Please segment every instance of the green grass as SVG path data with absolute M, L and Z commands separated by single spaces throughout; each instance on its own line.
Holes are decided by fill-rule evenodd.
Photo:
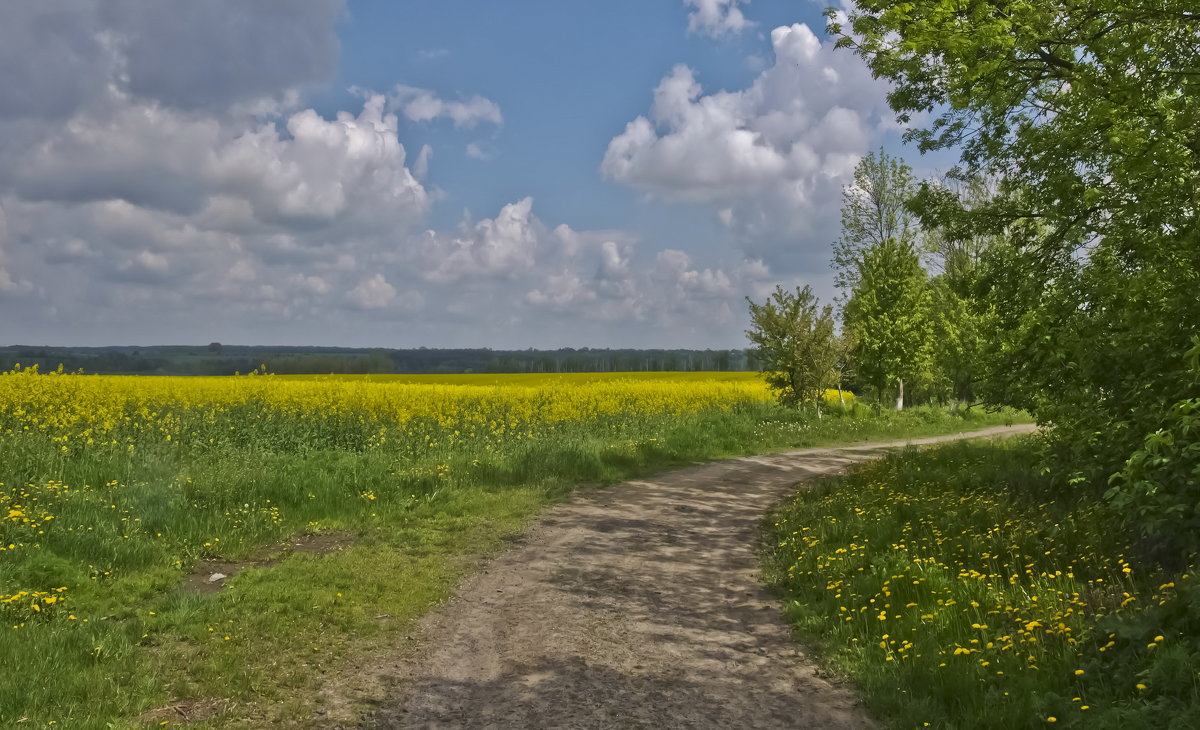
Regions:
M 323 676 L 353 673 L 374 647 L 395 644 L 416 618 L 450 594 L 456 582 L 543 509 L 581 484 L 607 483 L 695 461 L 802 446 L 930 435 L 1010 422 L 1012 416 L 927 409 L 876 415 L 863 406 L 820 419 L 762 404 L 681 416 L 596 420 L 475 450 L 469 442 L 423 454 L 373 449 L 265 447 L 276 424 L 260 419 L 265 437 L 249 433 L 217 449 L 163 444 L 150 438 L 136 450 L 80 447 L 65 453 L 35 435 L 9 433 L 0 443 L 6 458 L 0 465 L 0 504 L 20 504 L 32 523 L 0 522 L 0 543 L 16 545 L 0 554 L 0 594 L 25 586 L 68 586 L 61 599 L 30 613 L 28 597 L 1 607 L 0 665 L 8 670 L 0 688 L 0 724 L 89 728 L 153 726 L 175 714 L 150 710 L 194 701 L 220 710 L 197 727 L 270 726 L 312 716 Z M 179 589 L 181 581 L 200 561 L 257 559 L 264 546 L 309 533 L 345 534 L 346 549 L 326 554 L 297 554 L 238 573 L 221 592 L 205 596 Z
M 798 494 L 768 521 L 771 542 L 764 561 L 767 579 L 783 596 L 800 638 L 815 645 L 827 663 L 858 684 L 875 715 L 893 728 L 981 728 L 1191 728 L 1200 727 L 1200 583 L 1190 572 L 1172 573 L 1137 558 L 1093 503 L 1062 498 L 1036 472 L 1029 440 L 971 444 L 900 453 Z

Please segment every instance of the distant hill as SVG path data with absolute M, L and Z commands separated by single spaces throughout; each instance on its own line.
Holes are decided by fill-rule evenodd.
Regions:
M 205 346 L 157 346 L 57 347 L 16 345 L 0 347 L 0 370 L 9 370 L 18 364 L 27 367 L 36 363 L 43 371 L 61 366 L 66 370 L 105 374 L 226 375 L 249 372 L 265 365 L 267 372 L 283 374 L 345 374 L 390 373 L 412 374 L 688 371 L 742 371 L 755 369 L 756 365 L 743 350 L 662 350 L 567 348 L 555 350 L 429 349 L 399 349 L 223 345 L 215 342 Z

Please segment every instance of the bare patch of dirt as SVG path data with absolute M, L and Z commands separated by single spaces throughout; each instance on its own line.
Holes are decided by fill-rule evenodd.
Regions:
M 357 539 L 354 534 L 342 531 L 319 533 L 305 533 L 279 543 L 261 548 L 246 559 L 237 561 L 217 560 L 205 560 L 200 562 L 181 580 L 180 589 L 186 592 L 211 594 L 221 591 L 228 579 L 245 569 L 267 567 L 276 564 L 292 553 L 327 554 L 343 550 L 353 545 Z M 223 576 L 214 580 L 214 576 Z
M 763 587 L 757 573 L 760 524 L 767 510 L 803 482 L 883 454 L 883 449 L 970 437 L 1012 435 L 1032 428 L 1000 427 L 954 436 L 833 449 L 812 449 L 705 464 L 578 495 L 553 509 L 515 545 L 461 584 L 456 597 L 431 614 L 395 647 L 362 659 L 348 677 L 332 677 L 320 693 L 325 707 L 312 721 L 321 728 L 484 728 L 491 730 L 551 727 L 568 729 L 647 728 L 874 729 L 852 688 L 828 679 L 792 639 L 778 603 Z M 354 703 L 371 705 L 365 721 L 343 715 Z
M 232 700 L 221 698 L 197 698 L 176 703 L 147 711 L 137 718 L 139 722 L 147 724 L 183 724 L 203 721 L 233 709 L 235 704 Z

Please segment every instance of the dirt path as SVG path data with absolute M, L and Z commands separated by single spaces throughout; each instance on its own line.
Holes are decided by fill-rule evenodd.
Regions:
M 519 544 L 462 585 L 456 597 L 424 621 L 422 635 L 430 639 L 415 662 L 406 662 L 392 695 L 364 728 L 543 728 L 715 728 L 873 728 L 851 690 L 821 677 L 780 618 L 780 608 L 757 580 L 757 551 L 762 514 L 801 481 L 877 456 L 880 449 L 905 445 L 904 441 L 834 449 L 810 449 L 700 465 L 582 495 L 550 510 Z M 917 443 L 1024 432 L 1033 428 L 1019 426 L 911 441 Z

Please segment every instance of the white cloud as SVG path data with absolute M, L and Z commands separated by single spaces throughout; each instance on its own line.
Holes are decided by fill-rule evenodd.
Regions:
M 439 118 L 450 118 L 456 127 L 471 128 L 482 122 L 498 125 L 504 123 L 500 107 L 494 102 L 477 94 L 460 101 L 444 100 L 431 90 L 402 85 L 397 85 L 391 95 L 391 103 L 409 119 L 418 122 L 430 121 Z
M 291 0 L 263 0 L 250 6 L 225 0 L 179 12 L 151 8 L 139 17 L 135 0 L 44 0 L 8 14 L 0 32 L 0 58 L 19 70 L 0 78 L 0 289 L 11 339 L 99 344 L 116 341 L 222 340 L 397 345 L 726 345 L 740 340 L 740 299 L 772 275 L 764 265 L 734 257 L 731 263 L 658 250 L 622 230 L 580 230 L 539 220 L 530 198 L 517 199 L 488 218 L 427 232 L 437 191 L 426 186 L 433 150 L 406 152 L 400 120 L 447 119 L 460 127 L 503 123 L 499 106 L 480 96 L 447 100 L 433 91 L 403 87 L 388 96 L 363 92 L 361 108 L 326 115 L 300 105 L 301 89 L 330 77 L 336 60 L 338 0 L 315 0 L 290 16 Z M 662 123 L 686 125 L 702 96 L 683 87 L 662 92 Z M 640 179 L 641 151 L 633 148 L 627 182 Z M 404 342 L 387 338 L 387 324 L 403 320 Z M 492 145 L 477 140 L 467 154 L 488 157 Z M 662 195 L 674 199 L 709 199 L 684 190 Z M 745 214 L 728 202 L 735 228 Z M 256 65 L 256 53 L 279 54 Z M 289 33 L 296 48 L 280 47 Z
M 412 168 L 412 173 L 414 178 L 419 181 L 424 180 L 428 173 L 430 161 L 433 151 L 431 146 L 427 144 L 423 145 L 417 159 Z
M 678 65 L 658 85 L 649 115 L 636 117 L 609 145 L 600 167 L 604 175 L 659 200 L 709 204 L 746 247 L 763 238 L 794 238 L 827 229 L 835 217 L 841 188 L 859 158 L 874 144 L 887 117 L 886 89 L 851 52 L 836 51 L 832 41 L 823 42 L 804 24 L 777 28 L 770 34 L 775 60 L 744 90 L 705 93 L 690 68 Z
M 749 2 L 749 0 L 684 0 L 684 5 L 690 7 L 688 31 L 701 33 L 714 37 L 718 37 L 740 33 L 754 24 L 746 19 L 739 6 L 743 2 Z
M 466 276 L 481 276 L 498 277 L 511 276 L 531 268 L 535 262 L 535 256 L 539 241 L 545 235 L 544 226 L 532 214 L 532 198 L 528 198 L 506 205 L 495 218 L 482 220 L 472 226 L 465 224 L 449 235 L 430 232 L 427 255 L 430 266 L 424 277 L 432 281 L 454 281 Z
M 364 309 L 381 309 L 387 307 L 396 297 L 396 289 L 388 283 L 383 275 L 378 273 L 364 280 L 347 294 L 348 299 Z
M 383 113 L 384 97 L 368 97 L 359 116 L 344 112 L 328 121 L 309 108 L 288 117 L 283 131 L 273 122 L 223 120 L 115 97 L 104 113 L 77 117 L 45 136 L 41 143 L 16 154 L 17 164 L 12 186 L 25 199 L 76 203 L 120 199 L 140 208 L 188 214 L 210 209 L 212 224 L 222 219 L 228 226 L 267 226 L 295 223 L 320 226 L 354 214 L 364 223 L 386 211 L 385 225 L 394 225 L 397 218 L 418 220 L 429 205 L 429 196 L 406 165 L 406 152 L 398 140 L 396 116 Z

